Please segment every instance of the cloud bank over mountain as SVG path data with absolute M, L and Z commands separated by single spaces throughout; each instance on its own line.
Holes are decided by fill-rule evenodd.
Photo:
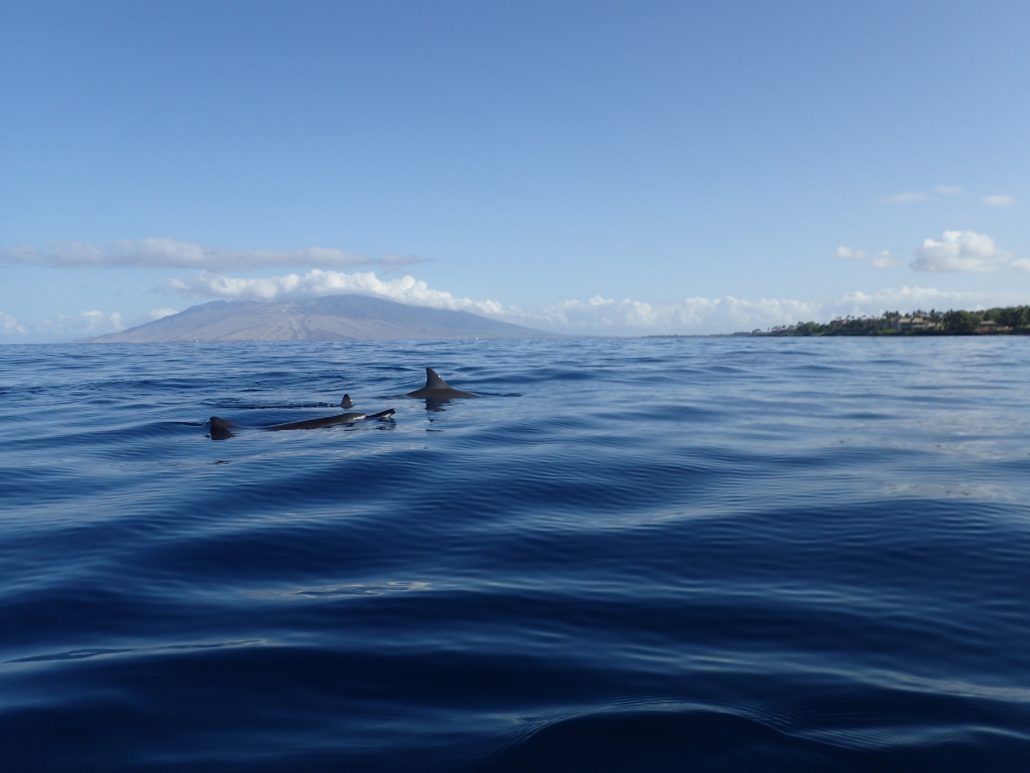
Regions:
M 432 309 L 469 312 L 491 318 L 560 333 L 614 335 L 724 333 L 848 315 L 878 314 L 886 310 L 920 308 L 967 308 L 1024 303 L 1030 300 L 1025 294 L 1005 291 L 982 292 L 947 290 L 905 283 L 875 290 L 854 290 L 829 299 L 782 296 L 747 298 L 729 294 L 714 296 L 692 295 L 656 300 L 598 294 L 530 307 L 507 304 L 495 298 L 476 298 L 451 293 L 411 274 L 383 275 L 375 270 L 345 271 L 362 265 L 389 272 L 415 260 L 390 256 L 374 258 L 333 248 L 236 250 L 165 238 L 117 241 L 103 246 L 74 242 L 51 247 L 0 247 L 0 263 L 64 269 L 157 269 L 193 272 L 167 279 L 153 291 L 162 297 L 149 312 L 90 309 L 29 321 L 9 308 L 0 312 L 0 340 L 71 340 L 109 333 L 172 314 L 185 307 L 174 296 L 190 302 L 215 299 L 274 301 L 352 294 L 364 295 Z M 974 230 L 946 230 L 938 237 L 927 237 L 914 251 L 908 270 L 919 273 L 987 274 L 1001 271 L 1030 272 L 1030 259 L 1016 257 L 999 247 L 991 236 Z M 839 245 L 833 253 L 834 260 L 883 272 L 906 270 L 891 251 Z M 938 186 L 925 196 L 957 196 L 962 190 L 956 186 Z M 276 268 L 302 268 L 282 274 L 270 273 Z M 994 207 L 1011 203 L 995 196 Z
M 373 272 L 348 273 L 319 269 L 312 269 L 302 275 L 294 273 L 276 277 L 243 278 L 208 272 L 189 279 L 171 279 L 168 287 L 187 297 L 233 300 L 272 300 L 294 297 L 301 298 L 352 293 L 365 294 L 405 303 L 433 308 L 468 311 L 491 316 L 501 316 L 505 308 L 496 301 L 459 298 L 446 291 L 433 289 L 425 282 L 407 274 L 393 279 L 382 279 Z
M 818 320 L 840 315 L 878 314 L 886 310 L 931 307 L 957 308 L 1024 302 L 1018 294 L 945 291 L 930 287 L 904 285 L 867 292 L 856 290 L 827 301 L 810 299 L 766 297 L 750 299 L 727 295 L 714 297 L 692 296 L 665 302 L 600 296 L 568 299 L 546 307 L 527 309 L 503 304 L 496 300 L 458 297 L 409 275 L 384 280 L 371 271 L 351 274 L 314 269 L 303 275 L 291 274 L 276 277 L 242 278 L 207 273 L 189 280 L 172 280 L 171 287 L 185 296 L 196 299 L 263 300 L 299 299 L 349 293 L 357 293 L 429 308 L 468 311 L 496 319 L 529 325 L 556 332 L 588 334 L 635 335 L 655 333 L 722 333 L 788 324 L 804 320 Z
M 385 280 L 370 272 L 351 274 L 314 270 L 304 274 L 250 279 L 209 274 L 190 280 L 175 280 L 176 291 L 198 303 L 214 299 L 283 301 L 351 294 L 365 295 L 427 308 L 471 312 L 490 319 L 514 323 L 556 333 L 598 335 L 709 334 L 761 329 L 804 321 L 824 321 L 841 315 L 876 315 L 889 310 L 976 308 L 1027 303 L 1026 295 L 1017 291 L 1003 292 L 952 291 L 916 285 L 849 291 L 829 300 L 778 297 L 744 298 L 728 295 L 712 297 L 694 296 L 663 302 L 600 296 L 568 299 L 542 308 L 527 309 L 505 305 L 495 300 L 480 300 L 456 296 L 409 275 Z M 175 309 L 166 306 L 132 318 L 113 310 L 91 310 L 65 314 L 32 325 L 0 310 L 0 340 L 11 342 L 34 340 L 73 340 L 112 333 L 175 313 Z M 1019 268 L 1030 271 L 1030 263 Z

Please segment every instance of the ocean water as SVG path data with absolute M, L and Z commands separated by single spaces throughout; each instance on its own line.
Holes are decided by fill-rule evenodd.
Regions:
M 0 766 L 4 771 L 327 770 L 389 771 L 1030 770 L 1030 338 L 752 339 L 565 339 L 566 341 L 0 347 Z M 396 420 L 297 432 L 242 431 L 228 440 L 210 440 L 205 423 L 212 414 L 254 426 L 330 414 L 345 390 L 368 412 L 396 407 Z M 481 397 L 437 407 L 399 396 L 422 385 L 425 365 Z

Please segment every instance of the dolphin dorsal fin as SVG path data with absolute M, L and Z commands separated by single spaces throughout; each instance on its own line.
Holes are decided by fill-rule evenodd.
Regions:
M 425 389 L 451 389 L 450 385 L 431 368 L 426 367 L 426 372 L 427 376 Z
M 353 403 L 349 395 L 350 394 L 345 393 L 342 398 L 340 403 L 340 407 L 345 409 L 353 406 Z

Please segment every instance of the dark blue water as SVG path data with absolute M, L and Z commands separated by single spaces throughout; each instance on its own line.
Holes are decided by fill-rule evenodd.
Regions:
M 827 770 L 1029 770 L 1030 759 L 1030 339 L 719 339 L 351 344 L 0 347 L 0 769 L 20 770 L 353 770 L 370 771 Z M 363 411 L 397 408 L 396 421 L 298 432 L 244 432 L 220 442 L 206 436 L 209 415 L 257 425 L 330 414 L 345 390 Z M 482 399 L 452 402 L 439 412 L 397 395 L 421 385 L 427 364 Z

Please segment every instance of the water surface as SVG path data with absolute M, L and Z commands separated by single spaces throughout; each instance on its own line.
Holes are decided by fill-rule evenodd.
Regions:
M 585 770 L 1030 770 L 1030 362 L 1027 339 L 730 339 L 0 347 L 0 766 L 5 770 Z M 213 414 L 254 426 L 330 414 L 345 390 L 360 410 L 398 409 L 395 421 L 299 432 L 250 432 L 212 442 L 204 423 Z M 433 410 L 398 395 L 421 385 L 428 364 L 458 387 L 484 395 Z

